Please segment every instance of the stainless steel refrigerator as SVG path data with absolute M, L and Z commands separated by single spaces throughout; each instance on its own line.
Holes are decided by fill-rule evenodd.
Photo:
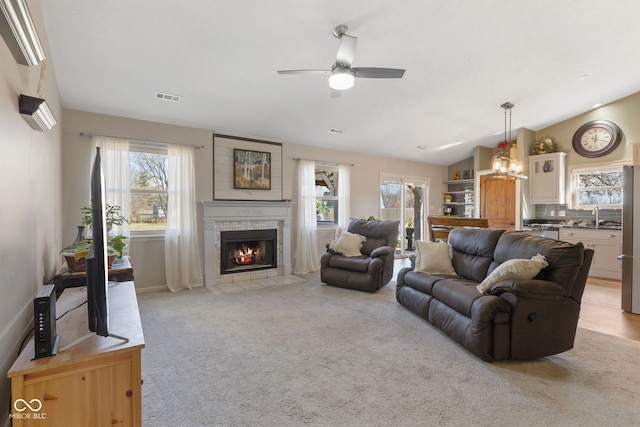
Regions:
M 622 262 L 622 309 L 627 312 L 640 313 L 640 218 L 634 222 L 634 212 L 640 214 L 640 166 L 623 166 L 623 199 L 622 222 L 622 253 L 619 257 Z M 634 264 L 633 260 L 634 252 L 634 248 L 639 257 L 639 262 Z

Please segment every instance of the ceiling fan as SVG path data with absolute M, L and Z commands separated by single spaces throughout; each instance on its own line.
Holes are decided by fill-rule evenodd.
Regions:
M 330 88 L 337 90 L 346 90 L 353 86 L 355 78 L 402 78 L 406 70 L 403 69 L 365 67 L 351 67 L 354 59 L 357 41 L 356 37 L 347 35 L 348 27 L 345 25 L 339 25 L 333 29 L 333 35 L 340 40 L 336 61 L 331 68 L 331 70 L 279 70 L 277 74 L 328 74 Z

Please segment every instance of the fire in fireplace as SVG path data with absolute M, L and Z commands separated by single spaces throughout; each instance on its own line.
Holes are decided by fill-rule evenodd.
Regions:
M 226 274 L 242 272 L 261 269 L 273 268 L 277 268 L 277 229 L 263 230 L 224 231 L 220 233 L 221 240 L 221 274 Z

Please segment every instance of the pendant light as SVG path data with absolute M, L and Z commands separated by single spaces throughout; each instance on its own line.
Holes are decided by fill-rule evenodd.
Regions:
M 499 149 L 491 158 L 491 165 L 493 172 L 489 175 L 496 178 L 513 179 L 527 179 L 527 176 L 522 174 L 523 170 L 522 163 L 515 158 L 510 158 L 509 147 L 511 143 L 511 121 L 512 109 L 515 105 L 510 102 L 506 102 L 499 107 L 504 109 L 505 140 L 498 145 Z

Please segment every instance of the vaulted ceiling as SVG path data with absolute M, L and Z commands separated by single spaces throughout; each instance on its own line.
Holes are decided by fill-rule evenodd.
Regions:
M 640 3 L 636 0 L 517 0 L 268 0 L 138 0 L 134 1 L 42 0 L 42 10 L 63 106 L 68 108 L 181 125 L 262 138 L 448 165 L 469 156 L 476 145 L 494 146 L 503 139 L 504 113 L 499 106 L 508 100 L 514 104 L 511 127 L 538 130 L 588 110 L 596 103 L 606 103 L 640 91 L 639 19 Z M 356 79 L 354 87 L 332 98 L 326 75 L 277 75 L 280 69 L 330 69 L 335 61 L 339 41 L 331 32 L 338 24 L 347 24 L 350 35 L 359 38 L 353 67 L 383 67 L 407 69 L 403 79 Z M 181 96 L 180 103 L 158 99 L 157 92 Z M 330 128 L 340 129 L 343 133 L 330 133 Z

